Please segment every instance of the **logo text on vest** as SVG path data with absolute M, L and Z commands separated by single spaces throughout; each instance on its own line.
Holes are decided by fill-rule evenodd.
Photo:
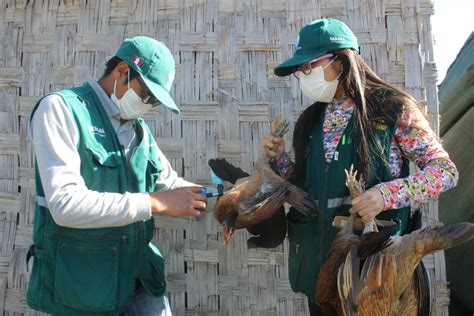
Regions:
M 95 134 L 101 137 L 106 137 L 106 134 L 104 128 L 93 126 L 89 126 L 88 129 L 91 134 Z

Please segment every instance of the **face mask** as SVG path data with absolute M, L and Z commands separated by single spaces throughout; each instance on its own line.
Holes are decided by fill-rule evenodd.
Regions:
M 116 95 L 116 87 L 117 81 L 115 81 L 114 86 L 114 91 L 111 96 L 112 101 L 116 104 L 119 109 L 120 113 L 120 117 L 125 120 L 135 119 L 141 116 L 147 112 L 152 108 L 152 105 L 143 103 L 142 99 L 138 96 L 134 90 L 130 88 L 130 79 L 128 76 L 128 89 L 122 98 L 118 99 Z
M 306 75 L 302 73 L 300 75 L 300 87 L 304 95 L 309 98 L 316 102 L 323 102 L 328 103 L 332 101 L 335 95 L 338 85 L 338 77 L 332 81 L 328 81 L 324 79 L 324 69 L 333 62 L 332 61 L 324 67 L 320 66 L 312 69 L 310 74 Z

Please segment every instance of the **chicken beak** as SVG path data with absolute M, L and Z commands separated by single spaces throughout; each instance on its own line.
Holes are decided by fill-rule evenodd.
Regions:
M 227 225 L 224 225 L 224 245 L 226 245 L 228 244 L 230 239 L 234 232 L 234 229 L 232 228 L 227 227 Z

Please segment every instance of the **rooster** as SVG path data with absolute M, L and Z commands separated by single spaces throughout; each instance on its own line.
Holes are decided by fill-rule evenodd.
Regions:
M 282 205 L 270 218 L 247 228 L 247 231 L 253 236 L 247 240 L 247 244 L 248 248 L 274 248 L 282 243 L 285 237 L 286 237 L 287 229 L 285 210 Z M 213 173 L 222 180 L 235 184 L 238 179 L 245 178 L 250 175 L 241 169 L 232 165 L 225 159 L 211 159 L 207 162 Z
M 256 170 L 254 174 L 244 178 L 239 179 L 233 187 L 218 199 L 214 207 L 214 215 L 218 222 L 223 226 L 224 236 L 224 244 L 228 243 L 235 230 L 254 226 L 272 217 L 282 207 L 285 202 L 290 204 L 301 213 L 305 216 L 316 216 L 317 212 L 317 207 L 314 201 L 309 197 L 307 193 L 278 175 L 271 169 L 269 158 L 262 152 L 256 164 Z M 271 132 L 274 137 L 282 137 L 288 130 L 288 123 L 280 117 L 276 117 L 271 124 Z

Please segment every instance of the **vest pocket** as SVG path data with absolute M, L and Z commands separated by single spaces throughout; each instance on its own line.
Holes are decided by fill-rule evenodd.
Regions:
M 150 188 L 155 188 L 156 181 L 157 181 L 159 177 L 161 172 L 163 169 L 159 161 L 154 158 L 156 157 L 153 157 L 147 161 L 146 184 L 145 183 L 146 187 L 145 189 Z
M 289 280 L 293 291 L 303 293 L 308 296 L 309 299 L 314 300 L 314 295 L 316 283 L 316 271 L 315 267 L 316 263 L 317 247 L 314 235 L 314 221 L 304 221 L 296 210 L 290 210 L 287 217 L 288 221 L 289 253 Z
M 81 176 L 84 178 L 89 189 L 104 192 L 115 192 L 126 191 L 127 185 L 127 180 L 123 166 L 121 166 L 121 158 L 119 154 L 112 152 L 107 152 L 105 148 L 98 146 L 100 145 L 94 146 L 90 145 L 86 150 L 81 161 Z
M 99 164 L 103 166 L 112 167 L 116 167 L 118 164 L 117 157 L 114 155 L 112 155 L 106 151 L 103 147 L 95 146 L 89 146 L 87 149 L 90 151 L 93 157 L 96 161 Z
M 160 296 L 164 294 L 166 289 L 166 282 L 164 272 L 164 261 L 160 252 L 151 242 L 146 247 L 144 251 L 144 259 L 140 268 L 140 279 L 145 289 L 150 293 L 155 296 Z
M 88 311 L 107 311 L 114 310 L 117 304 L 117 291 L 120 242 L 105 242 L 101 241 L 100 243 L 79 242 L 67 240 L 59 240 L 57 247 L 54 290 L 54 298 L 56 302 L 79 310 Z

